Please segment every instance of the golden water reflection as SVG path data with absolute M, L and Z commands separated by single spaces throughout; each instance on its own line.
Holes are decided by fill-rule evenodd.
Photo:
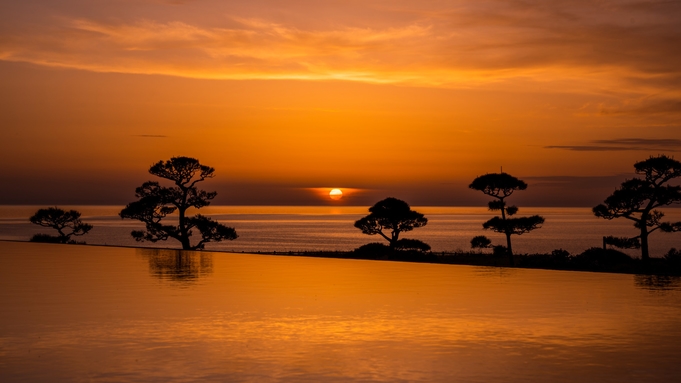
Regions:
M 626 275 L 511 269 L 236 254 L 185 253 L 178 258 L 178 252 L 142 252 L 130 249 L 0 242 L 0 381 L 183 381 L 308 382 L 617 382 L 677 382 L 681 350 L 681 290 L 668 283 L 662 293 L 650 290 L 642 278 Z M 189 279 L 191 288 L 175 289 Z

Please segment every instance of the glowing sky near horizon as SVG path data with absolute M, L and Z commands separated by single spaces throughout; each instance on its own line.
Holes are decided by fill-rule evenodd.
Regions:
M 357 190 L 338 202 L 365 204 L 391 194 L 419 205 L 478 203 L 466 186 L 476 175 L 503 169 L 529 182 L 526 200 L 539 205 L 586 205 L 599 202 L 631 171 L 633 162 L 662 153 L 673 155 L 681 148 L 681 2 L 666 1 L 430 1 L 234 1 L 30 0 L 0 3 L 0 122 L 4 136 L 0 143 L 0 176 L 11 181 L 0 193 L 0 203 L 120 203 L 131 199 L 134 187 L 149 178 L 145 170 L 156 161 L 178 155 L 193 156 L 217 169 L 217 178 L 205 188 L 218 190 L 220 204 L 300 204 L 329 203 L 310 190 L 335 187 Z

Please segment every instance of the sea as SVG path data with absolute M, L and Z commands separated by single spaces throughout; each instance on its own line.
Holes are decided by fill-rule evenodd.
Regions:
M 368 213 L 367 206 L 207 206 L 199 212 L 237 230 L 237 240 L 206 244 L 206 250 L 234 252 L 293 252 L 316 251 L 349 251 L 369 242 L 385 242 L 380 236 L 367 236 L 353 226 L 354 222 Z M 561 248 L 575 255 L 591 247 L 601 247 L 603 236 L 633 237 L 638 234 L 631 221 L 623 218 L 610 220 L 595 217 L 589 208 L 521 208 L 518 216 L 539 214 L 546 219 L 541 228 L 526 234 L 512 237 L 514 252 L 518 254 L 545 253 Z M 422 213 L 429 219 L 426 226 L 401 234 L 401 238 L 419 239 L 429 244 L 434 252 L 470 251 L 470 241 L 474 236 L 487 235 L 495 245 L 505 245 L 505 236 L 483 229 L 482 224 L 495 215 L 484 207 L 450 207 L 416 206 L 412 209 Z M 82 220 L 95 226 L 87 235 L 75 238 L 88 244 L 164 248 L 176 248 L 180 245 L 172 239 L 162 242 L 136 242 L 129 232 L 145 228 L 141 222 L 120 218 L 118 214 L 123 206 L 58 206 L 64 209 L 74 209 L 82 213 Z M 28 218 L 43 206 L 0 206 L 0 240 L 28 241 L 35 233 L 49 233 L 54 229 L 40 227 L 30 223 Z M 650 249 L 652 257 L 661 257 L 672 248 L 681 249 L 681 233 L 663 233 L 658 230 L 650 235 Z M 663 209 L 668 220 L 681 222 L 681 208 Z M 639 250 L 625 250 L 632 256 L 639 254 Z

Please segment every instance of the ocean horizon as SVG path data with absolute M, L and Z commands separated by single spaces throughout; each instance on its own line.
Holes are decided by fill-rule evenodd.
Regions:
M 240 237 L 235 240 L 206 244 L 206 250 L 238 252 L 339 251 L 350 251 L 366 243 L 385 241 L 379 236 L 364 235 L 353 226 L 354 222 L 368 213 L 368 206 L 237 206 L 215 205 L 196 210 L 190 210 L 191 215 L 199 212 L 235 229 Z M 539 214 L 546 219 L 542 227 L 530 233 L 513 237 L 514 252 L 518 254 L 547 253 L 558 248 L 576 254 L 592 247 L 601 247 L 603 236 L 635 237 L 637 232 L 630 220 L 618 219 L 610 221 L 595 217 L 589 207 L 521 207 L 518 216 Z M 474 236 L 485 235 L 495 244 L 505 244 L 504 235 L 482 229 L 482 223 L 496 215 L 485 207 L 413 206 L 414 210 L 422 213 L 430 220 L 426 226 L 402 234 L 401 238 L 419 239 L 431 245 L 433 252 L 470 251 L 470 241 Z M 141 222 L 118 217 L 123 205 L 58 205 L 63 209 L 74 209 L 82 213 L 82 220 L 95 226 L 87 235 L 75 239 L 89 244 L 145 247 L 178 248 L 179 243 L 171 239 L 159 242 L 136 242 L 130 235 L 130 231 L 144 228 Z M 46 205 L 0 205 L 0 239 L 26 241 L 38 233 L 51 234 L 52 229 L 31 224 L 27 219 L 38 209 Z M 661 257 L 673 247 L 681 249 L 681 234 L 655 232 L 649 237 L 652 257 Z M 668 220 L 681 221 L 681 208 L 662 209 Z M 632 257 L 640 254 L 638 250 L 626 250 Z

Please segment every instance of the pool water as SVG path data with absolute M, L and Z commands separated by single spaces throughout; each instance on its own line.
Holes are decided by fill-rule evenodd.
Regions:
M 0 242 L 0 381 L 50 382 L 185 382 L 190 381 L 253 382 L 679 382 L 681 372 L 681 288 L 678 279 L 615 274 L 491 268 L 448 265 L 144 249 Z

